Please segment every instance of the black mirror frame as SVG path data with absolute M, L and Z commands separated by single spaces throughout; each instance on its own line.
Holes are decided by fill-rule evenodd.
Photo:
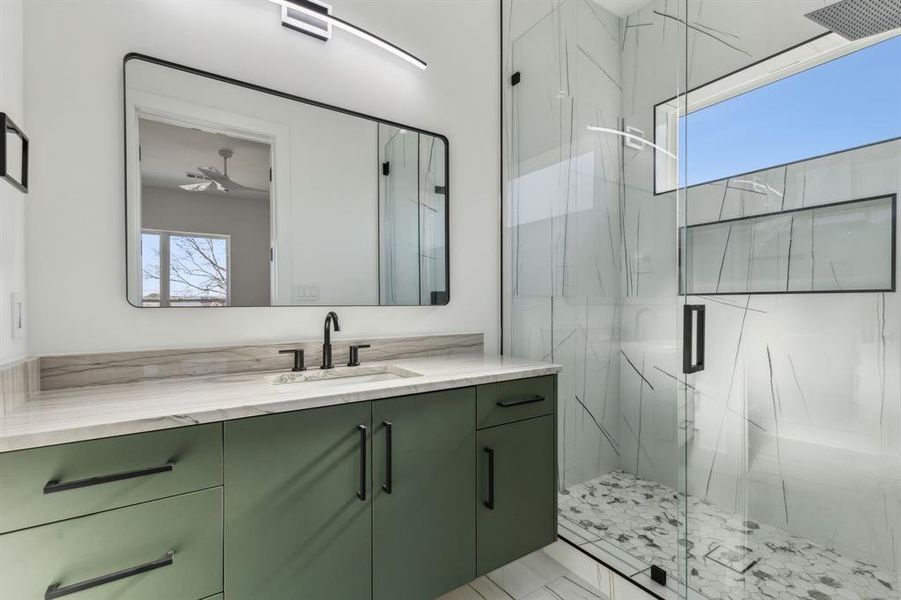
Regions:
M 444 142 L 445 146 L 445 184 L 442 191 L 445 198 L 445 292 L 432 292 L 432 300 L 429 304 L 397 305 L 376 304 L 338 305 L 332 306 L 351 306 L 400 307 L 405 306 L 414 307 L 447 306 L 450 302 L 450 280 L 451 276 L 450 253 L 450 162 L 450 146 L 448 138 L 442 134 L 380 118 L 357 111 L 298 96 L 277 90 L 154 57 L 136 52 L 130 52 L 124 56 L 122 70 L 123 125 L 127 117 L 127 63 L 132 60 L 139 60 L 245 88 L 255 91 L 369 120 L 375 122 L 431 136 Z M 126 158 L 125 163 L 125 221 L 128 228 L 128 171 Z M 323 305 L 274 305 L 265 308 L 295 308 L 299 307 L 322 308 Z M 123 127 L 123 154 L 127 155 L 127 127 Z M 126 260 L 126 281 L 128 281 L 129 260 Z M 131 304 L 126 290 L 126 298 L 130 305 L 139 308 L 144 308 Z M 243 308 L 227 306 L 211 308 Z
M 5 179 L 18 190 L 24 193 L 28 194 L 28 169 L 29 139 L 24 133 L 9 117 L 6 113 L 0 112 L 0 127 L 2 127 L 0 138 L 0 177 Z M 22 154 L 21 171 L 18 180 L 8 172 L 7 159 L 7 132 L 13 133 L 20 139 L 22 147 Z

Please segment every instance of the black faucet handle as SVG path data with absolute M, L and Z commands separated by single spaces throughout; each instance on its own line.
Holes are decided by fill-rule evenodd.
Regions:
M 349 350 L 349 360 L 346 366 L 351 366 L 351 367 L 360 365 L 359 358 L 359 349 L 369 348 L 372 346 L 369 344 L 360 344 L 358 345 L 350 345 Z
M 287 349 L 283 350 L 279 350 L 279 354 L 294 354 L 294 363 L 292 371 L 297 372 L 306 370 L 304 363 L 304 349 Z

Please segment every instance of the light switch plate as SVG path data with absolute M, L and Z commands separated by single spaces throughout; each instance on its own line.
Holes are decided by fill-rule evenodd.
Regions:
M 11 295 L 11 335 L 13 339 L 20 339 L 24 337 L 25 333 L 25 303 L 24 294 L 20 292 L 13 292 Z
M 320 289 L 318 284 L 312 283 L 304 283 L 300 284 L 295 284 L 295 302 L 300 303 L 306 303 L 319 301 L 320 295 Z

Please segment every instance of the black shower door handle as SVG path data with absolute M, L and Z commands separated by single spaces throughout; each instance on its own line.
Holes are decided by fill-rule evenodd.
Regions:
M 685 304 L 683 308 L 683 373 L 688 374 L 703 371 L 705 367 L 705 305 L 699 304 L 695 305 Z M 695 321 L 697 325 L 697 331 L 695 335 Z M 694 314 L 698 315 L 695 320 Z

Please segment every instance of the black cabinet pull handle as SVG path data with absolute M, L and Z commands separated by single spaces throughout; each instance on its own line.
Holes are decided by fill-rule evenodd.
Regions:
M 367 497 L 366 491 L 367 485 L 367 427 L 363 425 L 358 425 L 358 429 L 360 433 L 360 488 L 357 495 L 360 500 L 365 501 Z
M 495 501 L 494 482 L 494 450 L 485 446 L 484 451 L 487 455 L 488 459 L 488 469 L 487 473 L 488 477 L 487 486 L 488 486 L 487 493 L 487 499 L 483 502 L 484 506 L 490 510 L 494 510 Z
M 385 482 L 383 485 L 383 490 L 388 494 L 392 494 L 392 433 L 393 423 L 384 420 L 383 424 L 385 428 L 386 442 L 386 465 Z
M 693 305 L 685 304 L 683 308 L 683 373 L 688 374 L 703 371 L 705 367 L 705 305 Z M 694 337 L 693 332 L 695 320 L 692 316 L 697 313 L 697 345 L 695 353 L 694 346 Z
M 546 399 L 542 396 L 538 395 L 530 396 L 518 399 L 511 400 L 499 401 L 495 404 L 499 407 L 509 407 L 533 403 L 541 402 Z
M 53 584 L 48 587 L 44 595 L 44 600 L 52 600 L 66 596 L 137 575 L 172 565 L 174 561 L 174 552 L 170 550 L 157 560 L 77 583 L 62 587 L 58 584 Z
M 47 481 L 43 489 L 43 493 L 48 494 L 87 487 L 119 481 L 137 478 L 172 471 L 176 462 L 170 461 L 165 464 L 138 470 L 105 475 L 97 476 L 84 479 L 67 482 L 60 482 L 56 480 Z

